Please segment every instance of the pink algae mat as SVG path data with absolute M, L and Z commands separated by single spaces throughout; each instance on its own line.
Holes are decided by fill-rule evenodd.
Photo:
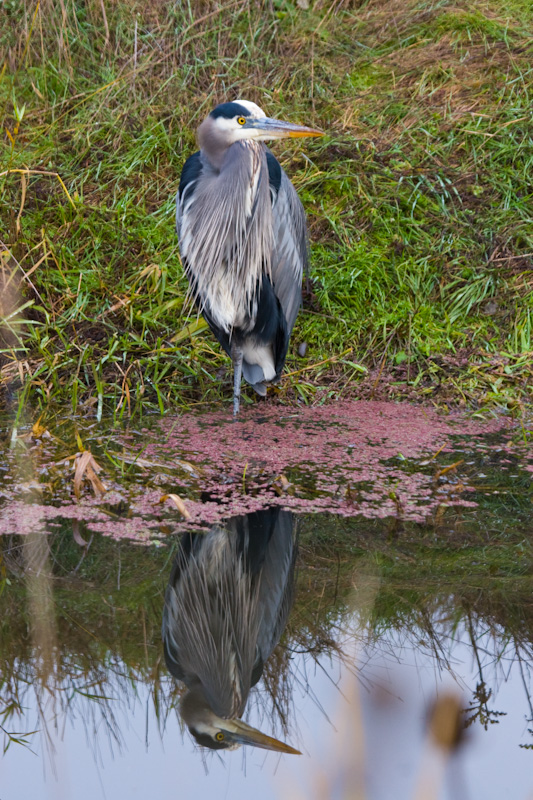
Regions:
M 108 491 L 101 497 L 93 497 L 88 486 L 78 502 L 69 490 L 49 503 L 23 500 L 5 494 L 0 522 L 0 534 L 50 530 L 61 523 L 60 518 L 76 520 L 92 532 L 145 543 L 158 540 L 189 525 L 208 525 L 232 515 L 277 504 L 301 513 L 328 512 L 340 515 L 373 518 L 394 517 L 421 523 L 428 522 L 441 506 L 474 506 L 470 477 L 475 473 L 465 453 L 491 451 L 499 460 L 502 470 L 519 461 L 522 469 L 532 470 L 527 451 L 519 451 L 513 443 L 513 423 L 508 419 L 475 420 L 461 413 L 441 414 L 429 408 L 401 403 L 362 401 L 340 402 L 319 407 L 289 408 L 264 404 L 244 409 L 234 422 L 229 409 L 208 414 L 189 414 L 150 420 L 148 427 L 117 432 L 110 452 L 133 468 L 133 476 L 125 479 L 118 469 L 113 473 L 105 461 L 102 477 Z M 167 495 L 178 495 L 185 505 L 188 521 Z M 91 450 L 98 457 L 96 434 Z

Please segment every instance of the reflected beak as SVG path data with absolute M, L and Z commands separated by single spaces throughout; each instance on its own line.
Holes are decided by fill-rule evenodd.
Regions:
M 301 754 L 301 752 L 284 743 L 261 732 L 239 719 L 225 719 L 220 726 L 226 734 L 227 740 L 230 740 L 236 744 L 244 744 L 288 754 Z
M 246 127 L 253 128 L 261 135 L 257 138 L 276 138 L 317 137 L 325 135 L 322 131 L 315 129 L 285 122 L 280 120 L 268 118 L 252 119 L 247 121 Z

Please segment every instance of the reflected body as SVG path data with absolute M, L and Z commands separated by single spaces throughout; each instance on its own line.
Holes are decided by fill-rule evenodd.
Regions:
M 295 749 L 251 727 L 241 720 L 250 690 L 259 680 L 265 663 L 277 644 L 285 626 L 292 603 L 296 546 L 295 524 L 291 513 L 277 509 L 268 509 L 228 520 L 224 525 L 214 525 L 207 534 L 185 534 L 173 567 L 166 593 L 162 630 L 166 663 L 172 675 L 184 683 L 188 690 L 182 698 L 180 709 L 181 716 L 198 743 L 213 749 L 226 748 L 246 744 L 287 753 L 299 753 Z
M 241 376 L 261 395 L 266 395 L 266 384 L 279 380 L 285 362 L 290 335 L 301 303 L 302 271 L 307 268 L 307 242 L 305 213 L 294 188 L 276 159 L 262 142 L 271 139 L 323 135 L 321 131 L 268 118 L 258 106 L 248 101 L 239 101 L 218 105 L 198 127 L 200 150 L 188 159 L 183 167 L 177 199 L 176 222 L 181 256 L 196 305 L 227 354 L 231 356 L 234 369 L 234 415 L 239 411 Z

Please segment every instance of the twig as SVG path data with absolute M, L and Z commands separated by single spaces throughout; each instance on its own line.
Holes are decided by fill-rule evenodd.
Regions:
M 16 218 L 16 231 L 17 237 L 21 231 L 21 227 L 20 222 L 24 207 L 25 203 L 27 183 L 26 176 L 23 172 L 21 175 L 21 199 L 19 211 Z
M 53 172 L 18 168 L 12 168 L 0 173 L 0 178 L 9 175 L 7 174 L 36 175 L 56 177 L 61 185 L 69 201 L 73 208 L 77 208 L 76 207 L 61 177 L 57 172 Z
M 134 53 L 133 76 L 133 92 L 135 95 L 136 83 L 136 72 L 137 68 L 138 48 L 138 21 L 136 18 L 135 22 L 134 37 Z
M 354 348 L 350 348 L 345 351 L 339 355 L 335 356 L 316 363 L 291 372 L 285 374 L 284 377 L 290 377 L 301 373 L 307 371 L 313 370 L 322 365 L 335 362 L 352 352 Z
M 105 32 L 105 36 L 104 49 L 108 48 L 110 40 L 110 35 L 108 23 L 105 9 L 104 0 L 100 0 L 100 4 L 101 8 Z

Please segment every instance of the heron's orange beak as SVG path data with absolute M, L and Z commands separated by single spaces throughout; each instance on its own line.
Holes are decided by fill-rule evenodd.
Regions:
M 288 136 L 292 138 L 301 137 L 316 137 L 325 136 L 324 132 L 320 131 L 316 129 L 306 128 L 302 126 L 299 130 L 294 130 L 289 131 Z
M 221 725 L 224 729 L 227 739 L 235 744 L 244 744 L 288 754 L 301 754 L 301 752 L 287 744 L 267 735 L 252 727 L 243 721 L 238 719 L 225 719 Z
M 316 129 L 285 122 L 280 120 L 268 118 L 263 118 L 259 119 L 251 119 L 247 120 L 246 127 L 252 127 L 260 133 L 259 139 L 309 137 L 319 137 L 325 135 L 322 131 Z

